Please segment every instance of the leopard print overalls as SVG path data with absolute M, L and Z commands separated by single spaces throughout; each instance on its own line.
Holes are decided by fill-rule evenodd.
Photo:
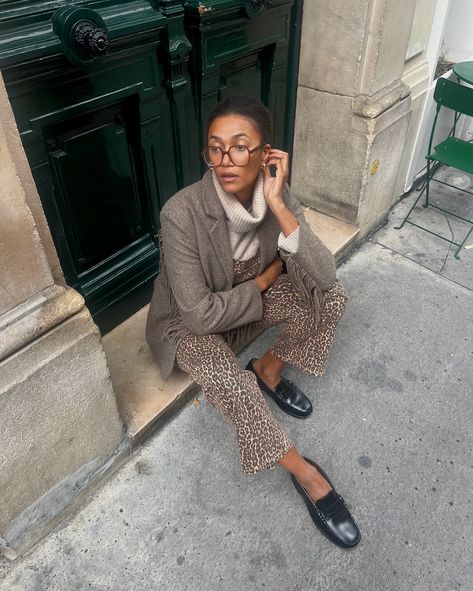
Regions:
M 254 374 L 242 368 L 238 359 L 230 346 L 234 329 L 220 334 L 200 335 L 190 334 L 183 337 L 179 344 L 176 357 L 177 364 L 199 384 L 207 401 L 217 409 L 236 429 L 242 471 L 249 474 L 265 469 L 272 469 L 294 444 L 290 440 L 272 413 L 258 385 Z M 304 303 L 287 275 L 283 273 L 274 284 L 263 294 L 263 319 L 251 325 L 254 331 L 285 322 L 284 327 L 271 350 L 276 357 L 314 376 L 322 376 L 334 337 L 336 327 L 345 309 L 347 297 L 343 286 L 337 280 L 331 289 L 324 293 L 324 302 L 319 319 L 316 319 L 314 312 Z M 259 253 L 247 261 L 234 261 L 234 285 L 255 278 L 258 273 L 260 258 Z

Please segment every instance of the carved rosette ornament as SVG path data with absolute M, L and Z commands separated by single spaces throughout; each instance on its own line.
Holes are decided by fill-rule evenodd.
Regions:
M 95 63 L 107 52 L 109 45 L 109 38 L 106 25 L 101 16 L 91 9 L 70 6 L 58 9 L 54 15 L 52 20 L 54 33 L 58 36 L 62 44 L 64 53 L 70 62 L 78 66 L 85 66 Z
M 106 53 L 109 45 L 109 41 L 107 33 L 105 30 L 99 27 L 93 21 L 79 21 L 74 27 L 72 31 L 72 38 L 75 46 L 79 54 L 85 59 L 89 59 L 101 56 Z

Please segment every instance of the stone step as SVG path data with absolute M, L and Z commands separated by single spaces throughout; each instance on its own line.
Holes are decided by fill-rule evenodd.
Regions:
M 134 445 L 138 444 L 155 428 L 195 395 L 197 387 L 187 374 L 176 369 L 168 380 L 162 380 L 158 369 L 152 357 L 145 338 L 145 328 L 148 309 L 148 304 L 103 337 L 102 341 L 107 359 L 120 413 L 127 426 L 129 434 Z M 353 226 L 306 208 L 304 212 L 307 220 L 313 230 L 331 250 L 338 260 L 344 255 L 357 236 L 359 230 Z
M 304 214 L 307 222 L 313 231 L 331 251 L 334 255 L 336 260 L 338 261 L 345 256 L 354 244 L 359 233 L 359 229 L 353 225 L 308 208 L 304 208 Z
M 165 381 L 161 378 L 159 370 L 153 359 L 145 338 L 146 321 L 149 305 L 146 305 L 137 312 L 104 336 L 102 340 L 110 371 L 112 383 L 116 394 L 120 415 L 127 425 L 129 434 L 135 444 L 145 438 L 151 428 L 171 410 L 175 410 L 189 399 L 193 385 L 188 375 L 179 370 L 175 370 L 169 379 Z

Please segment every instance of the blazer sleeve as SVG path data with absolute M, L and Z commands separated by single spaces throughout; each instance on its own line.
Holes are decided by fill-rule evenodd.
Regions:
M 212 292 L 207 284 L 201 265 L 196 239 L 192 230 L 194 225 L 189 211 L 172 212 L 166 206 L 161 213 L 161 232 L 167 280 L 180 311 L 184 325 L 194 334 L 201 335 L 220 333 L 261 319 L 263 314 L 263 304 L 261 294 L 254 280 L 244 282 L 226 291 Z
M 289 258 L 296 263 L 306 274 L 314 280 L 318 288 L 322 291 L 326 291 L 332 287 L 336 279 L 336 269 L 334 256 L 331 252 L 323 243 L 312 231 L 306 221 L 304 216 L 302 207 L 299 202 L 291 193 L 288 186 L 286 186 L 285 193 L 285 201 L 287 206 L 299 221 L 300 232 L 299 239 L 299 246 L 296 252 L 292 254 L 281 250 L 281 258 L 287 262 Z

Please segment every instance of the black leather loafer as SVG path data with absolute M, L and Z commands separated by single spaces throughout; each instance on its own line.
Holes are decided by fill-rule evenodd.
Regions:
M 287 379 L 282 377 L 279 383 L 274 390 L 267 385 L 258 375 L 253 366 L 253 362 L 257 360 L 254 358 L 248 362 L 245 369 L 253 372 L 256 376 L 260 389 L 265 393 L 272 397 L 279 407 L 287 413 L 298 418 L 305 418 L 311 414 L 312 410 L 312 403 L 307 397 L 294 383 Z
M 302 497 L 306 505 L 313 522 L 322 533 L 331 541 L 340 547 L 347 549 L 351 548 L 357 545 L 361 539 L 361 534 L 342 497 L 337 493 L 325 472 L 312 460 L 304 456 L 305 460 L 314 466 L 327 481 L 332 486 L 332 490 L 326 495 L 320 499 L 314 502 L 305 489 L 291 473 L 291 478 L 296 489 Z

